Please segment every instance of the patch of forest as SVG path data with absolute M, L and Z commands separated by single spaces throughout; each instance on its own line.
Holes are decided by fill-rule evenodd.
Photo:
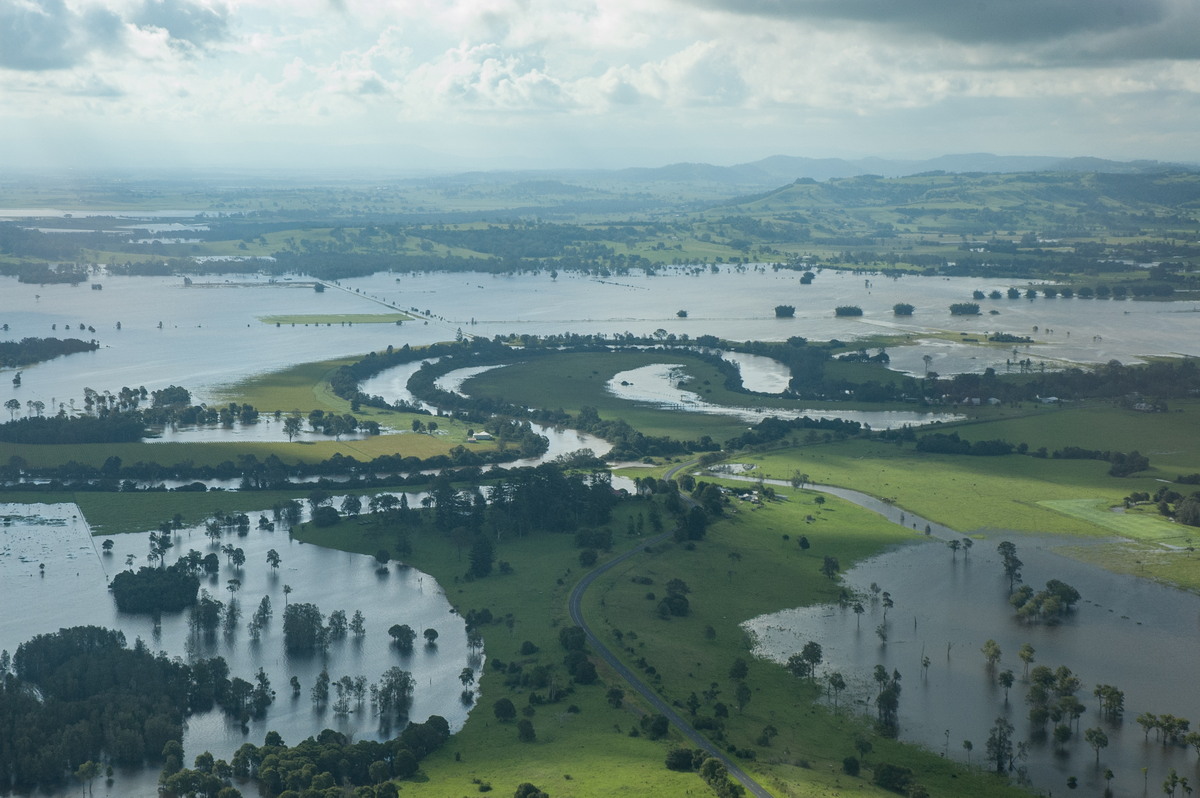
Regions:
M 99 349 L 99 344 L 95 341 L 84 341 L 73 338 L 64 339 L 27 337 L 17 341 L 0 341 L 0 367 L 19 367 L 49 360 L 60 356 Z

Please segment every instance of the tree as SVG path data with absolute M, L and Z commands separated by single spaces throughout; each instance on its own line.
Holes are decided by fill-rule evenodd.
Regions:
M 993 669 L 1000 659 L 1002 655 L 1001 649 L 994 639 L 990 639 L 986 641 L 981 650 L 985 657 L 986 662 L 989 669 Z
M 1005 773 L 1009 766 L 1013 755 L 1013 739 L 1014 727 L 1005 717 L 998 717 L 990 731 L 986 745 L 987 759 L 995 765 L 995 772 L 999 774 Z
M 21 402 L 14 398 L 15 399 L 10 399 L 5 402 L 5 408 L 9 410 L 10 414 L 10 420 L 15 420 L 15 413 L 21 408 Z
M 468 575 L 475 578 L 482 578 L 488 576 L 492 570 L 494 558 L 494 549 L 490 539 L 487 535 L 480 534 L 475 539 L 470 550 Z
M 846 688 L 846 683 L 841 673 L 835 671 L 828 676 L 828 682 L 834 697 L 835 711 L 838 709 L 838 697 L 840 692 Z
M 345 497 L 340 506 L 342 514 L 349 516 L 356 516 L 361 512 L 362 506 L 362 502 L 361 497 L 355 494 L 350 494 Z
M 317 606 L 308 602 L 285 606 L 284 617 L 284 632 L 286 648 L 291 652 L 308 652 L 324 650 L 327 644 L 327 636 L 322 615 Z
M 751 688 L 744 682 L 739 682 L 735 691 L 735 703 L 741 712 L 749 702 L 752 696 Z
M 417 636 L 415 631 L 411 627 L 406 624 L 396 624 L 389 628 L 388 632 L 397 647 L 403 652 L 408 653 L 412 651 L 414 642 Z
M 1029 673 L 1029 665 L 1035 661 L 1035 649 L 1030 643 L 1023 643 L 1018 652 L 1018 656 L 1024 664 L 1024 675 L 1027 677 Z
M 776 318 L 790 318 L 795 316 L 795 306 L 782 304 L 775 306 L 774 311 Z
M 821 567 L 821 573 L 831 580 L 835 578 L 840 570 L 840 565 L 836 557 L 825 555 L 823 559 L 823 563 Z
M 1010 670 L 1005 670 L 998 675 L 997 680 L 998 684 L 1005 690 L 1005 701 L 1007 704 L 1009 692 L 1015 681 L 1014 673 Z
M 493 703 L 493 712 L 496 718 L 502 722 L 509 722 L 515 719 L 517 712 L 513 702 L 508 698 L 502 698 Z
M 808 672 L 810 677 L 814 677 L 816 672 L 816 667 L 821 663 L 823 656 L 822 648 L 820 644 L 814 641 L 809 641 L 804 646 L 801 652 L 801 656 L 808 665 Z
M 295 437 L 301 433 L 303 422 L 300 416 L 295 414 L 289 416 L 284 420 L 283 429 L 288 438 L 291 443 Z
M 1109 740 L 1104 731 L 1098 727 L 1086 729 L 1083 736 L 1085 740 L 1094 750 L 1096 754 L 1096 765 L 1099 765 L 1100 750 L 1108 746 Z
M 536 734 L 532 723 L 528 718 L 523 718 L 517 722 L 518 739 L 522 742 L 530 743 L 536 741 Z
M 1009 589 L 1012 594 L 1015 584 L 1021 581 L 1021 569 L 1024 563 L 1017 557 L 1015 544 L 1009 541 L 1003 541 L 998 545 L 997 549 L 1002 558 L 1005 574 L 1009 581 Z
M 428 628 L 424 630 L 423 635 L 425 639 L 427 647 L 436 647 L 439 634 L 437 630 L 432 628 Z

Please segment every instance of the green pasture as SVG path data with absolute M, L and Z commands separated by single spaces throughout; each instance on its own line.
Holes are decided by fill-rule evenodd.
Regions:
M 998 796 L 1022 794 L 991 776 L 950 763 L 931 753 L 875 736 L 870 724 L 847 708 L 851 697 L 842 696 L 842 710 L 834 713 L 819 688 L 793 678 L 782 667 L 750 656 L 740 623 L 765 612 L 836 597 L 839 587 L 818 572 L 825 554 L 837 557 L 844 568 L 893 544 L 924 545 L 924 540 L 838 499 L 817 505 L 814 494 L 802 491 L 758 509 L 739 503 L 693 548 L 670 543 L 628 561 L 599 579 L 588 593 L 585 610 L 598 632 L 618 648 L 634 670 L 640 657 L 658 673 L 641 675 L 677 706 L 716 683 L 731 710 L 726 729 L 727 743 L 757 751 L 757 760 L 740 762 L 777 796 L 888 796 L 869 782 L 871 764 L 884 761 L 912 768 L 934 795 Z M 561 704 L 538 707 L 532 719 L 539 739 L 535 744 L 520 744 L 511 726 L 497 722 L 490 709 L 496 699 L 508 696 L 518 708 L 526 704 L 525 691 L 507 687 L 490 666 L 482 678 L 480 705 L 450 744 L 423 762 L 423 780 L 402 785 L 406 794 L 452 798 L 477 792 L 476 779 L 490 784 L 498 795 L 508 795 L 520 781 L 530 781 L 555 796 L 704 795 L 709 791 L 695 775 L 673 773 L 662 766 L 667 749 L 684 742 L 673 730 L 666 742 L 628 735 L 647 710 L 629 689 L 619 710 L 604 702 L 607 688 L 624 684 L 597 660 L 601 684 L 579 687 Z M 459 611 L 488 607 L 499 620 L 482 628 L 489 661 L 557 664 L 563 653 L 557 641 L 558 630 L 569 621 L 565 605 L 572 585 L 583 573 L 569 535 L 538 535 L 499 542 L 495 556 L 512 564 L 513 573 L 465 581 L 466 557 L 449 541 L 428 531 L 412 535 L 411 564 L 435 576 Z M 343 523 L 331 528 L 300 527 L 294 535 L 308 542 L 367 554 L 393 545 L 395 532 L 381 525 Z M 675 577 L 691 586 L 691 616 L 661 620 L 647 596 Z M 749 661 L 752 698 L 742 713 L 733 708 L 729 666 L 737 656 Z M 859 779 L 841 773 L 841 759 L 852 754 L 855 735 L 869 736 L 875 746 Z M 637 541 L 623 530 L 649 506 L 639 501 L 621 507 L 612 523 L 619 551 Z M 780 731 L 768 747 L 755 742 L 768 723 Z M 539 647 L 537 655 L 521 656 L 518 649 L 525 639 Z M 805 552 L 796 544 L 800 534 L 808 535 L 812 548 Z M 699 708 L 699 716 L 712 715 L 711 700 Z M 652 585 L 635 584 L 631 578 L 650 578 Z M 573 703 L 579 714 L 564 711 Z
M 1043 446 L 1052 451 L 1069 446 L 1100 450 L 1139 451 L 1149 458 L 1155 477 L 1173 479 L 1180 475 L 1200 472 L 1200 402 L 1193 400 L 1169 401 L 1169 413 L 1148 413 L 1124 409 L 1107 402 L 1092 402 L 1068 405 L 1039 413 L 978 424 L 960 430 L 960 435 L 970 440 L 1002 439 L 1014 443 L 1026 442 L 1032 451 Z
M 387 324 L 411 320 L 413 317 L 408 314 L 398 312 L 379 314 L 317 314 L 273 315 L 260 317 L 260 321 L 266 324 L 285 325 L 296 325 L 301 324 L 308 326 L 358 324 Z
M 1107 501 L 1088 499 L 1044 500 L 1041 504 L 1057 512 L 1086 521 L 1098 527 L 1109 530 L 1125 538 L 1145 542 L 1155 542 L 1178 541 L 1180 545 L 1194 534 L 1200 538 L 1200 530 L 1173 523 L 1159 515 L 1127 510 L 1122 506 L 1110 506 Z
M 722 377 L 714 368 L 694 359 L 667 352 L 614 352 L 610 353 L 565 353 L 542 356 L 527 362 L 512 364 L 477 375 L 466 382 L 463 389 L 472 396 L 487 395 L 500 397 L 517 404 L 549 408 L 561 408 L 573 414 L 585 406 L 595 407 L 603 419 L 621 418 L 646 435 L 666 435 L 679 439 L 695 439 L 707 434 L 720 441 L 744 431 L 746 424 L 730 417 L 683 413 L 643 406 L 616 398 L 608 393 L 604 386 L 616 373 L 657 363 L 681 363 L 692 378 L 687 389 L 696 391 L 707 401 L 725 403 L 728 397 L 738 396 L 724 389 Z M 740 397 L 744 406 L 755 401 L 750 397 Z
M 78 506 L 94 535 L 105 536 L 128 533 L 140 533 L 157 529 L 162 522 L 172 520 L 178 512 L 186 526 L 200 524 L 219 510 L 226 513 L 266 511 L 269 515 L 274 504 L 292 499 L 302 500 L 308 495 L 306 491 L 290 491 L 177 493 L 173 492 L 120 493 L 98 492 L 0 492 L 0 501 L 27 504 L 50 504 L 73 503 Z
M 606 391 L 605 386 L 617 373 L 657 363 L 681 364 L 683 372 L 691 377 L 680 392 L 693 392 L 708 403 L 732 407 L 746 407 L 819 410 L 825 408 L 878 410 L 882 405 L 863 403 L 828 403 L 746 395 L 725 389 L 723 376 L 708 364 L 677 353 L 653 351 L 553 354 L 487 371 L 468 380 L 463 389 L 470 394 L 496 396 L 521 405 L 563 409 L 574 414 L 585 406 L 595 407 L 603 419 L 621 418 L 646 435 L 664 435 L 683 440 L 694 440 L 706 434 L 719 442 L 741 434 L 749 427 L 747 422 L 734 417 L 656 408 L 617 398 Z M 847 373 L 872 374 L 878 379 L 903 378 L 871 364 L 835 364 Z
M 531 719 L 537 736 L 536 743 L 519 742 L 514 723 L 501 723 L 493 716 L 493 703 L 506 696 L 520 709 L 529 704 L 528 690 L 504 686 L 502 674 L 488 666 L 478 678 L 479 704 L 464 727 L 445 747 L 422 762 L 423 779 L 402 784 L 404 795 L 452 798 L 480 792 L 474 778 L 491 785 L 496 795 L 511 796 L 520 782 L 532 782 L 553 796 L 684 795 L 690 789 L 701 795 L 706 788 L 696 775 L 671 772 L 662 765 L 667 752 L 678 739 L 655 741 L 627 734 L 647 710 L 630 695 L 619 710 L 605 702 L 607 688 L 620 683 L 602 667 L 598 684 L 575 687 L 574 693 L 558 704 L 538 706 Z M 497 558 L 511 563 L 514 573 L 466 581 L 467 555 L 433 532 L 412 535 L 413 554 L 407 560 L 436 578 L 453 606 L 463 613 L 470 609 L 490 608 L 498 622 L 481 627 L 489 666 L 494 660 L 556 666 L 561 682 L 563 649 L 558 641 L 559 630 L 570 621 L 565 604 L 571 585 L 581 572 L 570 535 L 541 535 L 505 540 L 497 546 Z M 306 525 L 293 531 L 298 540 L 368 554 L 394 547 L 395 532 L 375 523 L 343 523 L 323 530 Z M 539 650 L 535 655 L 520 655 L 522 642 L 531 641 Z M 566 711 L 573 704 L 580 712 Z
M 204 442 L 122 443 L 53 445 L 0 443 L 0 460 L 7 461 L 14 456 L 20 457 L 31 467 L 49 467 L 73 461 L 98 468 L 111 456 L 119 457 L 125 466 L 142 462 L 156 462 L 166 466 L 190 462 L 198 466 L 215 466 L 228 462 L 236 464 L 242 456 L 253 455 L 261 461 L 274 454 L 286 463 L 316 463 L 338 454 L 364 461 L 391 454 L 423 458 L 447 453 L 457 445 L 466 445 L 476 452 L 493 451 L 497 445 L 492 442 L 466 444 L 465 424 L 439 419 L 439 429 L 434 433 L 413 433 L 410 429 L 393 434 L 373 436 L 359 440 L 337 440 L 324 436 L 319 439 L 271 442 Z M 428 420 L 429 416 L 395 414 L 396 419 L 412 417 Z
M 1153 474 L 1123 479 L 1107 476 L 1108 463 L 1097 461 L 1040 459 L 1027 456 L 977 457 L 920 453 L 909 447 L 877 441 L 852 440 L 839 443 L 799 447 L 734 459 L 756 464 L 767 477 L 789 480 L 796 471 L 807 474 L 812 482 L 846 486 L 891 501 L 896 505 L 963 532 L 992 529 L 1094 536 L 1109 532 L 1089 521 L 1058 512 L 1045 505 L 1044 501 L 1085 499 L 1117 505 L 1132 491 L 1157 489 Z M 963 437 L 973 438 L 973 434 L 961 429 Z
M 277 371 L 254 375 L 238 382 L 219 388 L 216 393 L 219 400 L 223 402 L 233 401 L 251 404 L 262 412 L 298 410 L 306 414 L 311 409 L 320 409 L 341 414 L 350 412 L 350 403 L 333 394 L 327 381 L 337 368 L 356 362 L 357 358 L 346 358 L 341 360 L 320 361 L 300 364 Z
M 836 600 L 841 585 L 819 573 L 825 555 L 836 557 L 843 569 L 892 545 L 928 545 L 923 539 L 852 505 L 833 498 L 817 505 L 814 493 L 799 491 L 762 506 L 734 502 L 726 519 L 714 524 L 694 550 L 673 544 L 628 562 L 601 577 L 589 592 L 586 610 L 589 618 L 615 642 L 619 631 L 629 665 L 642 657 L 662 678 L 642 674 L 671 702 L 683 706 L 693 692 L 700 696 L 715 683 L 720 693 L 716 699 L 730 706 L 725 735 L 729 744 L 756 750 L 757 760 L 743 763 L 777 796 L 886 795 L 863 780 L 842 774 L 841 759 L 854 754 L 853 738 L 865 734 L 875 745 L 866 765 L 884 761 L 912 768 L 932 795 L 992 795 L 1017 794 L 989 776 L 967 771 L 931 753 L 878 737 L 864 719 L 848 707 L 855 697 L 844 694 L 835 713 L 821 686 L 794 678 L 782 666 L 752 657 L 741 623 L 759 615 L 790 607 Z M 680 578 L 691 588 L 689 616 L 662 620 L 648 594 L 663 595 L 665 583 Z M 728 675 L 733 659 L 741 657 L 749 663 L 750 702 L 739 712 L 734 705 L 735 681 Z M 756 742 L 764 727 L 772 725 L 780 732 L 768 747 Z M 703 700 L 697 716 L 712 716 L 713 701 Z M 800 535 L 808 537 L 811 547 L 806 551 L 797 546 Z
M 358 358 L 346 359 L 299 364 L 282 370 L 255 375 L 217 390 L 218 401 L 251 404 L 262 412 L 284 412 L 300 411 L 305 416 L 312 408 L 342 414 L 351 413 L 361 420 L 373 419 L 384 426 L 403 431 L 410 430 L 413 419 L 427 423 L 431 417 L 427 415 L 407 413 L 361 405 L 358 411 L 352 411 L 350 402 L 334 394 L 328 380 L 338 367 L 356 362 Z M 447 417 L 436 418 L 440 431 L 422 443 L 406 441 L 424 452 L 444 453 L 454 446 L 465 443 L 470 426 Z M 483 451 L 494 447 L 483 444 L 471 444 Z M 440 449 L 429 441 L 440 441 L 445 447 Z

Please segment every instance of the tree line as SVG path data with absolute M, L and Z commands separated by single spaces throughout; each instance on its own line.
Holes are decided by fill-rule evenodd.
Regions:
M 99 349 L 99 344 L 95 341 L 84 341 L 74 338 L 63 339 L 26 337 L 18 341 L 0 341 L 0 367 L 19 367 L 49 360 L 60 356 Z

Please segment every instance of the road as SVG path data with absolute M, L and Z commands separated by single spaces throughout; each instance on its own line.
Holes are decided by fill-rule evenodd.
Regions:
M 620 677 L 626 680 L 655 710 L 663 715 L 687 738 L 695 745 L 723 764 L 731 776 L 739 781 L 750 794 L 763 798 L 772 798 L 772 794 L 738 766 L 724 751 L 718 748 L 700 733 L 653 689 L 639 679 L 594 632 L 584 617 L 582 609 L 582 600 L 587 590 L 598 577 L 620 564 L 642 553 L 646 547 L 656 545 L 669 539 L 673 533 L 666 532 L 645 541 L 633 549 L 618 556 L 586 574 L 572 590 L 569 600 L 569 611 L 572 621 L 584 631 L 590 645 Z M 665 478 L 670 479 L 678 470 L 694 463 L 687 463 L 667 471 Z M 680 497 L 690 500 L 684 493 Z

